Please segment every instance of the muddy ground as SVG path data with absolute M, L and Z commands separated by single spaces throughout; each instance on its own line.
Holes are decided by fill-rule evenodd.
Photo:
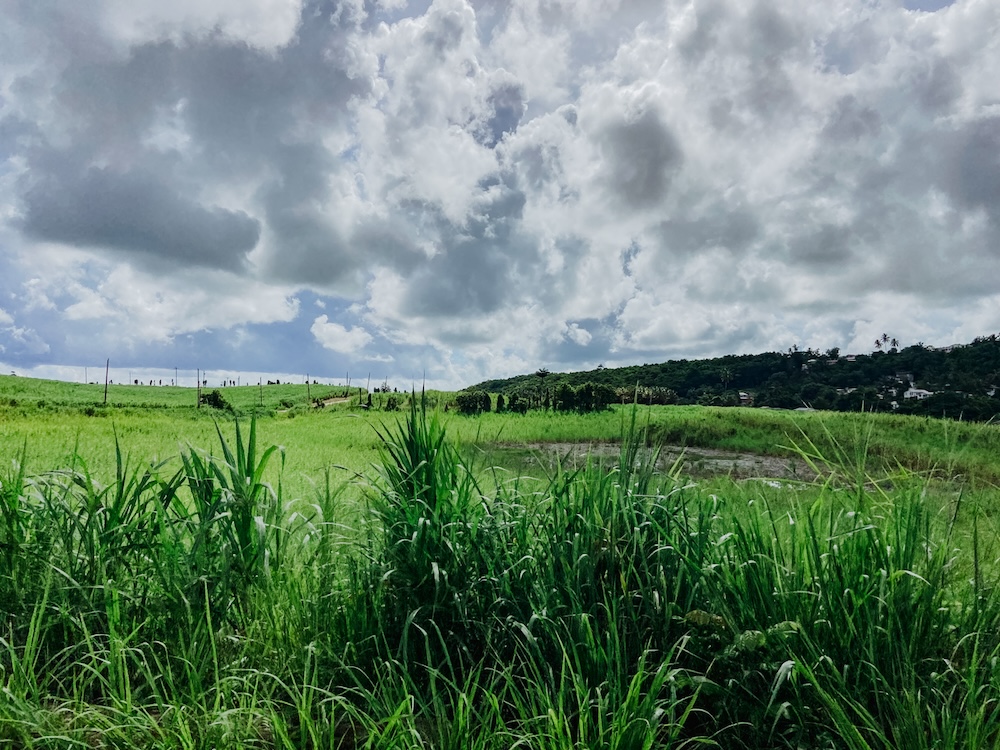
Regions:
M 659 455 L 658 465 L 661 470 L 668 470 L 680 459 L 682 474 L 694 477 L 729 476 L 735 479 L 766 478 L 811 481 L 817 477 L 816 473 L 806 462 L 799 458 L 764 455 L 715 449 L 672 446 L 663 446 Z M 545 464 L 552 469 L 561 461 L 564 467 L 581 465 L 589 456 L 611 460 L 617 459 L 620 448 L 615 444 L 533 443 L 519 446 L 505 446 L 500 450 L 526 451 L 525 463 Z

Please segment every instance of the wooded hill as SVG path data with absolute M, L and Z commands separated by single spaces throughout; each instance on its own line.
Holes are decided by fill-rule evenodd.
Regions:
M 806 407 L 843 411 L 888 411 L 982 421 L 1000 417 L 1000 341 L 997 334 L 978 338 L 968 344 L 934 348 L 919 343 L 902 349 L 889 345 L 896 342 L 884 335 L 871 354 L 841 355 L 837 348 L 822 352 L 794 347 L 788 351 L 693 360 L 674 360 L 663 363 L 563 373 L 540 370 L 535 373 L 480 383 L 467 389 L 524 397 L 542 403 L 539 394 L 554 393 L 563 384 L 578 387 L 586 383 L 610 385 L 629 401 L 638 386 L 640 402 L 794 408 Z

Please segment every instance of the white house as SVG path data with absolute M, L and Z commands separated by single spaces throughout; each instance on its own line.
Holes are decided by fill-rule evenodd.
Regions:
M 921 389 L 910 387 L 903 394 L 903 399 L 911 399 L 924 400 L 934 393 L 932 392 Z

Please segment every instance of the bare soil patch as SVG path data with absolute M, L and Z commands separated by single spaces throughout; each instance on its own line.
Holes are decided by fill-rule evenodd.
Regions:
M 661 448 L 657 466 L 662 470 L 668 470 L 680 461 L 682 474 L 694 477 L 728 476 L 737 479 L 760 478 L 811 481 L 816 479 L 817 474 L 803 459 L 792 457 L 784 457 L 715 449 L 668 445 Z M 552 468 L 561 461 L 564 466 L 582 464 L 589 456 L 601 459 L 616 459 L 620 451 L 620 445 L 607 443 L 586 444 L 570 443 L 532 443 L 521 447 L 532 452 L 527 462 L 544 462 Z

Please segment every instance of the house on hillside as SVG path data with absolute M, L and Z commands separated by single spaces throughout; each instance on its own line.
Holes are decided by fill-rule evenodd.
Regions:
M 909 387 L 903 394 L 903 399 L 910 399 L 923 400 L 934 394 L 934 393 L 923 389 L 919 389 L 914 387 Z

